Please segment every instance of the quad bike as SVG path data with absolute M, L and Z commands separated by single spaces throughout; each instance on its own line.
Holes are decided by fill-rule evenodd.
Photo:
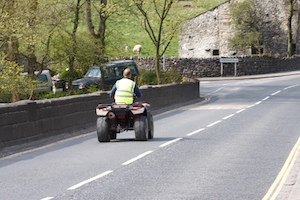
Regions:
M 97 122 L 97 136 L 99 142 L 110 142 L 111 139 L 117 139 L 117 133 L 121 133 L 121 132 L 130 130 L 134 130 L 135 134 L 135 140 L 140 141 L 146 141 L 153 138 L 154 134 L 153 117 L 150 111 L 150 105 L 147 103 L 141 103 L 137 102 L 129 105 L 125 104 L 99 104 L 96 109 L 96 113 L 98 117 Z

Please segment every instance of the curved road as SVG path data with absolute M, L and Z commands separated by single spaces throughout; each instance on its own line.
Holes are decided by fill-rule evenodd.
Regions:
M 300 75 L 293 76 L 247 80 L 233 80 L 210 82 L 201 82 L 201 96 L 207 97 L 208 101 L 196 103 L 154 116 L 155 138 L 146 142 L 135 142 L 133 132 L 121 133 L 117 139 L 109 143 L 98 143 L 95 132 L 68 139 L 39 148 L 0 159 L 1 199 L 10 200 L 21 199 L 25 200 L 76 199 L 85 200 L 98 199 L 145 199 L 154 200 L 195 199 L 214 200 L 218 199 L 239 200 L 268 199 L 276 196 L 276 188 L 271 188 L 297 143 L 300 133 Z

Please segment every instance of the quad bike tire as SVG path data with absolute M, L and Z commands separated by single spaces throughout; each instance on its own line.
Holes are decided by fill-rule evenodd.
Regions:
M 140 117 L 136 117 L 134 121 L 134 125 L 135 139 L 137 141 L 147 141 L 148 139 L 149 131 L 148 120 L 146 116 L 138 116 Z
M 110 131 L 110 139 L 116 139 L 117 137 L 117 132 L 115 131 Z
M 154 127 L 153 118 L 152 114 L 148 114 L 148 122 L 149 128 L 148 135 L 148 139 L 153 139 L 154 135 Z
M 107 118 L 102 117 L 98 117 L 97 122 L 97 133 L 98 141 L 101 142 L 110 142 L 110 134 L 107 120 L 105 119 Z

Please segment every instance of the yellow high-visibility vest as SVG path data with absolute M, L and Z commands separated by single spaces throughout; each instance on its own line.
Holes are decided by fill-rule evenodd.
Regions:
M 117 87 L 115 94 L 115 103 L 120 104 L 132 104 L 133 102 L 134 90 L 135 86 L 135 82 L 127 78 L 123 78 L 123 79 L 117 81 L 116 84 L 116 89 Z

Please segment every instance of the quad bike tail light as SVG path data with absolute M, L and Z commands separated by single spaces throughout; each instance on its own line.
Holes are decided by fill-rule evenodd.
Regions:
M 143 105 L 141 104 L 137 104 L 133 106 L 132 110 L 137 110 L 143 107 Z
M 143 107 L 134 107 L 131 111 L 133 115 L 136 115 L 141 114 L 145 112 L 145 108 Z
M 102 105 L 98 105 L 97 107 L 98 109 L 102 109 L 104 107 Z
M 126 116 L 124 115 L 120 115 L 119 114 L 118 119 L 123 120 L 121 119 L 126 119 Z

